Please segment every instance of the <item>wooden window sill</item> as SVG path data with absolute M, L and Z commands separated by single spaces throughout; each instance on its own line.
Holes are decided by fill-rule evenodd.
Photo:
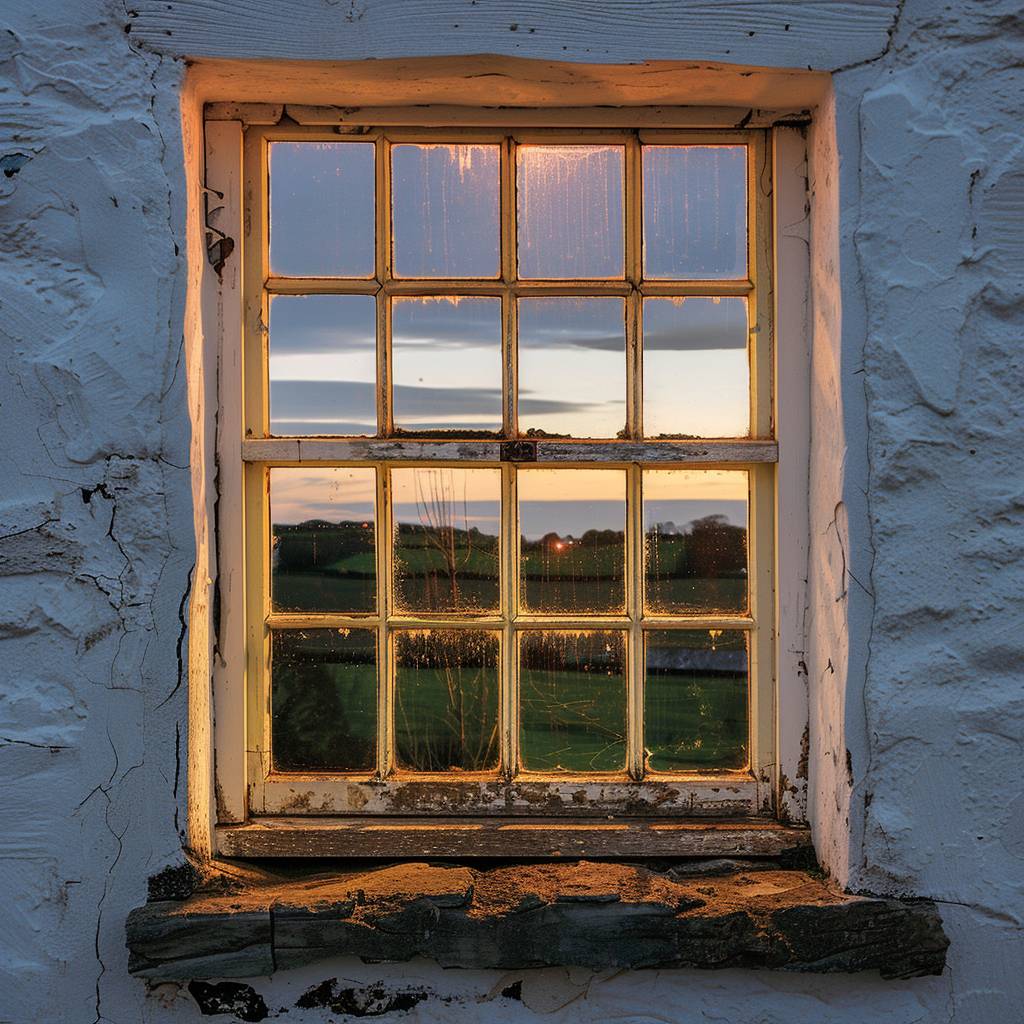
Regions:
M 127 926 L 130 973 L 154 981 L 262 976 L 336 956 L 355 956 L 367 962 L 403 962 L 422 955 L 445 967 L 512 970 L 551 966 L 575 966 L 594 969 L 741 967 L 819 972 L 879 971 L 884 978 L 903 978 L 942 973 L 948 943 L 937 911 L 930 901 L 852 896 L 838 892 L 809 872 L 780 869 L 773 861 L 744 863 L 685 861 L 661 872 L 633 864 L 579 861 L 482 867 L 401 862 L 372 870 L 293 875 L 228 864 L 216 872 L 206 867 L 200 888 L 183 899 L 156 899 L 131 912 Z M 168 895 L 167 879 L 159 875 L 153 894 Z
M 793 851 L 810 849 L 809 830 L 763 820 L 683 820 L 676 818 L 530 818 L 411 818 L 352 816 L 348 817 L 279 817 L 258 819 L 243 825 L 217 827 L 217 847 L 222 856 L 242 858 L 293 857 L 304 858 L 395 859 L 424 857 L 550 859 L 568 858 L 781 857 Z

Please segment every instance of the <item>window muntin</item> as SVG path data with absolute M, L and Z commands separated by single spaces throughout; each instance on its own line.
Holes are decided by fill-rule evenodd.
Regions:
M 323 774 L 317 785 L 424 778 L 519 780 L 595 779 L 640 783 L 701 772 L 736 780 L 765 758 L 770 732 L 769 600 L 771 475 L 763 448 L 711 441 L 723 469 L 683 444 L 705 433 L 724 438 L 767 437 L 770 429 L 769 332 L 764 307 L 764 217 L 751 184 L 764 152 L 759 131 L 708 144 L 705 136 L 617 135 L 609 144 L 566 144 L 564 135 L 478 136 L 466 144 L 453 132 L 370 132 L 353 141 L 323 143 L 310 132 L 250 131 L 249 170 L 261 188 L 276 145 L 375 146 L 376 180 L 363 202 L 395 194 L 398 166 L 424 211 L 422 237 L 439 237 L 438 207 L 453 200 L 452 235 L 477 235 L 439 255 L 412 231 L 414 202 L 376 203 L 375 279 L 337 277 L 328 259 L 310 276 L 281 276 L 266 258 L 248 254 L 247 296 L 269 310 L 269 374 L 248 362 L 245 412 L 249 438 L 269 438 L 261 457 L 246 455 L 251 497 L 265 489 L 257 481 L 282 471 L 283 437 L 339 437 L 289 448 L 307 465 L 374 472 L 376 606 L 370 610 L 281 611 L 250 591 L 252 685 L 267 713 L 256 723 L 255 810 L 274 810 L 273 784 L 295 772 Z M 306 765 L 293 752 L 289 768 L 275 754 L 276 633 L 313 628 L 374 633 L 377 671 L 374 768 Z M 287 349 L 298 369 L 326 366 L 333 380 L 316 377 L 289 397 L 313 429 L 280 429 L 297 421 L 274 413 L 275 391 L 301 381 L 273 376 L 288 343 L 275 340 L 274 305 L 367 298 L 376 306 L 375 381 L 366 381 L 368 331 L 343 329 L 345 317 Z M 743 496 L 729 498 L 727 551 L 702 578 L 691 565 L 664 571 L 666 554 L 697 520 L 722 515 L 699 485 L 724 475 L 742 479 Z M 587 506 L 585 479 L 595 474 L 621 481 L 614 499 L 595 491 L 606 514 L 593 519 L 595 573 L 578 554 L 588 517 L 570 512 L 566 526 L 537 535 L 534 481 L 560 473 L 566 486 L 550 488 L 563 505 Z M 654 228 L 645 183 L 664 191 L 675 180 L 698 203 L 723 187 L 721 215 Z M 677 505 L 707 506 L 706 513 L 653 540 L 647 495 L 677 473 Z M 279 542 L 274 517 L 250 498 L 246 516 L 250 554 L 261 565 Z M 547 465 L 524 465 L 485 439 L 566 439 Z M 465 249 L 486 253 L 491 198 L 499 216 L 500 277 L 489 282 L 486 259 L 462 260 Z M 331 368 L 357 335 L 362 381 L 343 380 Z M 595 205 L 576 217 L 565 212 L 574 172 Z M 698 379 L 674 409 L 663 379 L 693 373 Z M 485 494 L 465 483 L 466 472 L 496 480 Z M 727 636 L 732 660 L 701 653 Z M 341 437 L 371 437 L 354 460 Z M 478 516 L 491 524 L 471 546 L 464 542 Z M 347 414 L 354 383 L 362 384 L 358 417 Z M 272 201 L 257 236 L 274 238 Z M 365 384 L 373 390 L 377 433 L 366 410 Z M 701 544 L 716 546 L 715 524 L 704 524 Z M 722 372 L 698 376 L 709 352 Z M 414 556 L 416 526 L 432 551 Z M 747 511 L 760 523 L 748 552 Z M 475 685 L 481 698 L 466 715 L 466 693 Z M 496 669 L 478 653 L 495 644 Z M 744 169 L 737 215 L 737 155 Z M 343 384 L 325 405 L 324 384 Z M 392 268 L 404 244 L 410 262 Z M 410 714 L 424 718 L 419 741 Z M 602 685 L 579 690 L 594 672 Z M 618 509 L 616 524 L 604 523 L 611 505 Z M 704 262 L 692 255 L 704 239 Z M 397 455 L 387 437 L 406 445 Z

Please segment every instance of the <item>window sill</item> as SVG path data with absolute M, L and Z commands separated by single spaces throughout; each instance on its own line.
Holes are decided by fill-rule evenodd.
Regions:
M 421 955 L 445 967 L 511 970 L 550 966 L 600 968 L 754 968 L 817 972 L 879 971 L 884 978 L 903 978 L 942 973 L 948 943 L 937 911 L 931 902 L 843 895 L 809 873 L 760 864 L 687 861 L 663 872 L 630 864 L 580 861 L 478 868 L 461 865 L 394 864 L 378 869 L 292 877 L 226 863 L 217 873 L 207 870 L 200 889 L 183 899 L 158 899 L 132 911 L 127 924 L 130 973 L 153 981 L 262 976 L 336 956 L 355 956 L 367 962 L 402 962 Z
M 618 858 L 733 857 L 737 856 L 778 857 L 810 849 L 810 831 L 765 820 L 688 820 L 676 818 L 564 818 L 553 822 L 551 818 L 410 818 L 354 816 L 350 817 L 281 817 L 257 819 L 247 824 L 217 827 L 217 848 L 222 856 L 245 858 L 281 857 L 371 859 L 418 859 L 428 857 L 527 859 L 613 857 Z

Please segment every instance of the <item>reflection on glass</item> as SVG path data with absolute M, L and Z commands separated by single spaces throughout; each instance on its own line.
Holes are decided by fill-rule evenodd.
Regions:
M 502 429 L 501 299 L 494 297 L 461 297 L 396 298 L 392 300 L 392 356 L 394 420 L 397 428 L 409 431 L 442 430 L 464 434 Z
M 645 549 L 645 605 L 649 612 L 671 614 L 692 614 L 712 612 L 744 613 L 748 605 L 747 562 L 747 472 L 731 470 L 643 470 L 642 482 Z
M 643 310 L 643 424 L 645 437 L 743 437 L 749 434 L 749 376 L 747 311 L 744 297 L 645 298 Z
M 746 220 L 747 151 L 745 146 L 652 145 L 643 147 L 643 236 L 644 274 L 646 278 L 715 279 L 744 278 L 747 274 Z
M 595 614 L 619 612 L 624 608 L 625 516 L 626 472 L 615 469 L 590 470 L 572 469 L 522 469 L 517 472 L 520 540 L 520 600 L 523 611 L 547 613 Z
M 376 298 L 366 295 L 328 295 L 286 296 L 278 295 L 271 298 L 269 336 L 270 433 L 277 435 L 374 435 L 377 430 L 376 395 Z
M 562 632 L 531 631 L 521 633 L 520 660 L 520 753 L 526 771 L 543 772 L 562 771 L 576 773 L 621 771 L 625 768 L 626 740 L 625 637 L 620 631 Z
M 517 148 L 517 216 L 519 277 L 532 279 L 621 278 L 624 272 L 623 183 L 624 151 L 622 146 L 548 145 L 522 145 Z
M 475 629 L 400 631 L 395 633 L 395 738 L 398 767 L 423 772 L 481 771 L 497 768 L 500 750 L 498 719 L 499 683 L 499 634 Z
M 374 491 L 375 471 L 371 468 L 274 468 L 270 469 L 271 575 L 272 606 L 275 611 L 372 612 L 376 603 Z
M 497 610 L 499 599 L 499 531 L 501 500 L 500 469 L 470 469 L 429 467 L 392 469 L 391 475 L 392 510 L 394 522 L 394 592 L 399 609 L 411 612 L 476 612 Z
M 397 277 L 497 277 L 499 272 L 499 146 L 476 144 L 397 144 L 392 147 L 392 198 L 394 271 Z
M 272 635 L 271 715 L 273 766 L 280 771 L 321 770 L 348 771 L 371 771 L 375 761 L 377 705 L 376 631 L 364 629 L 275 630 Z
M 646 766 L 649 770 L 666 772 L 705 769 L 737 769 L 747 766 L 748 722 L 748 665 L 745 633 L 734 630 L 671 631 L 653 631 L 646 634 L 645 727 Z
M 273 274 L 295 276 L 373 277 L 375 258 L 375 146 L 371 143 L 311 143 L 275 142 L 270 144 L 270 265 Z
M 585 438 L 615 438 L 623 434 L 626 424 L 625 300 L 611 297 L 539 297 L 518 300 L 518 431 L 528 436 L 558 435 Z

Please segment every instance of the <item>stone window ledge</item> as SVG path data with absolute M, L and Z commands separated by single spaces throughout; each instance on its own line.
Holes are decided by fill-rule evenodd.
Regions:
M 151 890 L 151 901 L 131 913 L 127 927 L 130 972 L 152 981 L 262 976 L 334 956 L 356 956 L 367 962 L 401 962 L 422 955 L 445 967 L 516 969 L 556 966 L 593 968 L 753 968 L 816 972 L 879 971 L 883 978 L 903 978 L 942 973 L 948 942 L 931 901 L 853 896 L 837 892 L 813 874 L 767 864 L 720 861 L 686 862 L 663 871 L 635 865 L 584 861 L 490 867 L 404 863 L 373 869 L 284 879 L 235 865 L 215 874 L 207 871 L 198 889 L 184 898 L 158 898 L 174 894 L 159 882 Z

